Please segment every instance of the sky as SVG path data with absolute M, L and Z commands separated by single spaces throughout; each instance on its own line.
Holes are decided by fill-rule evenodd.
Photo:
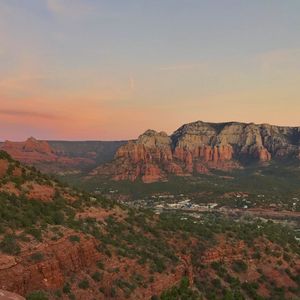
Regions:
M 235 121 L 294 126 L 300 126 L 300 1 L 292 0 L 100 0 L 0 0 L 0 140 L 23 140 L 30 136 L 43 139 L 86 140 L 115 140 L 135 138 L 148 128 L 171 133 L 183 124 L 199 120 L 214 122 Z

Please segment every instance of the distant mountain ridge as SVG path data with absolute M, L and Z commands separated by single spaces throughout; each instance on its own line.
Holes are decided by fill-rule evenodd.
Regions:
M 11 155 L 15 159 L 27 164 L 34 165 L 45 172 L 51 172 L 55 173 L 73 170 L 74 171 L 79 171 L 83 168 L 91 168 L 96 166 L 99 164 L 109 161 L 113 158 L 116 151 L 125 141 L 78 141 L 50 141 L 38 140 L 32 137 L 23 142 L 16 142 L 6 141 L 0 144 L 0 149 L 5 151 Z
M 110 177 L 115 180 L 127 180 L 134 181 L 139 178 L 146 183 L 166 180 L 170 174 L 181 176 L 190 176 L 196 173 L 209 173 L 211 169 L 230 170 L 243 167 L 246 162 L 256 162 L 266 163 L 274 159 L 300 159 L 300 127 L 287 127 L 262 124 L 231 122 L 223 123 L 210 123 L 199 121 L 181 126 L 170 136 L 163 132 L 157 132 L 153 130 L 148 130 L 135 141 L 130 141 L 117 150 L 113 161 L 97 168 L 90 173 L 91 177 L 97 175 Z
M 213 123 L 198 121 L 182 125 L 171 136 L 164 132 L 158 132 L 154 130 L 148 130 L 139 136 L 137 140 L 125 141 L 41 141 L 31 137 L 23 142 L 14 142 L 6 141 L 0 144 L 0 149 L 6 151 L 15 159 L 27 164 L 33 165 L 45 172 L 65 174 L 89 173 L 90 177 L 99 176 L 115 180 L 127 180 L 134 181 L 140 178 L 146 183 L 168 180 L 168 175 L 185 176 L 191 176 L 198 173 L 210 173 L 211 170 L 216 169 L 227 171 L 243 167 L 247 164 L 254 162 L 267 163 L 272 160 L 295 159 L 300 159 L 300 127 L 291 127 L 262 124 L 233 122 Z

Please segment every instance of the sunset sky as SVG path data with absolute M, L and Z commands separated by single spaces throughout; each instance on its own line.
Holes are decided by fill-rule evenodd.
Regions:
M 237 121 L 300 126 L 300 1 L 288 0 L 105 0 L 0 0 L 0 140 L 23 140 L 30 136 L 43 139 L 94 140 L 110 140 L 134 138 L 148 128 L 171 132 L 184 123 L 200 120 L 216 122 Z

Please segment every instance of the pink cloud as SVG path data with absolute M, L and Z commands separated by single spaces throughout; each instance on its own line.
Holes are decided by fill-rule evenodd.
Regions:
M 61 117 L 57 115 L 46 113 L 34 111 L 17 110 L 11 109 L 0 109 L 0 115 L 2 115 L 14 117 L 29 117 L 43 119 L 50 119 L 54 120 L 56 119 L 60 119 Z

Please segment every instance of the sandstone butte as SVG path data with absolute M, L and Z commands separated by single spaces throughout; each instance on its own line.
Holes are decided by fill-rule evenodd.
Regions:
M 14 159 L 22 161 L 26 163 L 32 163 L 39 160 L 47 162 L 54 161 L 57 159 L 57 156 L 46 141 L 39 141 L 32 137 L 31 137 L 24 142 L 17 142 L 5 141 L 2 147 L 2 149 L 11 155 Z
M 199 121 L 183 125 L 170 136 L 163 132 L 157 132 L 153 130 L 147 130 L 136 140 L 130 141 L 118 149 L 112 162 L 99 166 L 90 173 L 91 176 L 97 175 L 110 177 L 115 180 L 127 180 L 134 181 L 141 177 L 143 182 L 148 183 L 167 180 L 169 174 L 180 176 L 190 176 L 196 173 L 208 174 L 213 168 L 227 171 L 238 168 L 242 168 L 244 164 L 257 161 L 264 164 L 268 163 L 272 159 L 292 158 L 300 159 L 300 127 L 282 127 L 265 124 L 259 125 L 233 122 L 227 123 L 207 123 Z

